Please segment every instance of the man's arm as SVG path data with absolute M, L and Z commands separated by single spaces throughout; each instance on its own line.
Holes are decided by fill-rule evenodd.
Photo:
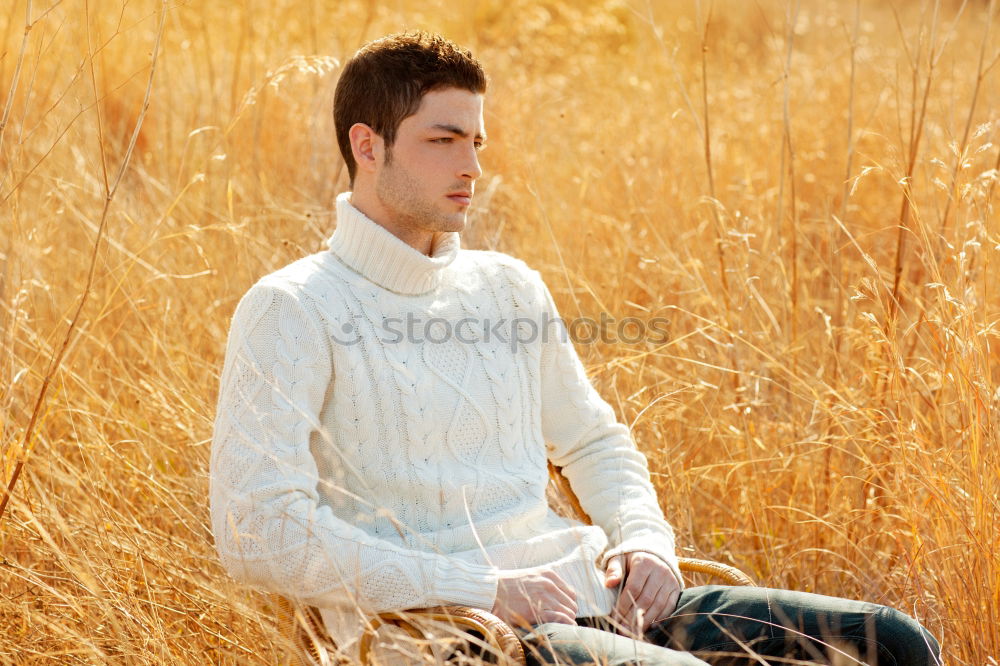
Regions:
M 542 390 L 542 426 L 551 462 L 560 467 L 592 521 L 603 528 L 609 538 L 609 548 L 598 562 L 602 570 L 614 555 L 642 550 L 654 554 L 663 560 L 674 574 L 679 585 L 683 586 L 676 555 L 673 529 L 665 519 L 650 481 L 646 458 L 636 447 L 626 426 L 618 422 L 611 407 L 594 389 L 565 329 L 552 324 L 548 329 L 541 356 Z M 555 303 L 539 273 L 532 271 L 542 310 L 551 321 L 559 317 Z
M 240 300 L 231 323 L 214 428 L 211 461 L 211 519 L 217 549 L 225 569 L 236 579 L 313 605 L 328 606 L 350 600 L 367 612 L 445 604 L 461 604 L 486 609 L 493 607 L 497 588 L 497 571 L 491 567 L 437 554 L 407 549 L 372 536 L 340 518 L 319 501 L 317 464 L 310 450 L 310 438 L 331 436 L 320 427 L 320 413 L 333 373 L 328 342 L 295 294 L 277 286 L 258 283 Z

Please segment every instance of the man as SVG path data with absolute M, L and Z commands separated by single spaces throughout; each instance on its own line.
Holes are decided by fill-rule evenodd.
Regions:
M 349 656 L 367 615 L 386 610 L 457 604 L 489 610 L 516 627 L 533 661 L 693 664 L 734 660 L 761 663 L 751 653 L 826 662 L 842 650 L 881 664 L 928 664 L 937 660 L 937 642 L 913 620 L 889 607 L 762 588 L 682 587 L 672 532 L 659 507 L 644 458 L 589 380 L 559 321 L 554 301 L 537 271 L 503 253 L 461 249 L 459 239 L 481 170 L 478 155 L 486 139 L 482 110 L 487 78 L 471 54 L 438 36 L 419 33 L 392 36 L 367 44 L 346 64 L 336 90 L 334 116 L 339 146 L 348 167 L 352 190 L 337 197 L 337 224 L 327 248 L 263 277 L 240 299 L 231 324 L 213 437 L 211 507 L 216 545 L 225 567 L 236 578 L 320 608 L 331 634 Z M 563 469 L 594 526 L 558 517 L 546 504 L 547 459 Z

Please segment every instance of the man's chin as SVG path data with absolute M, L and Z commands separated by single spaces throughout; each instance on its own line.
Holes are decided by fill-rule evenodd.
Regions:
M 464 213 L 459 216 L 448 216 L 442 220 L 442 225 L 439 231 L 446 232 L 460 232 L 464 231 L 467 225 L 467 217 Z

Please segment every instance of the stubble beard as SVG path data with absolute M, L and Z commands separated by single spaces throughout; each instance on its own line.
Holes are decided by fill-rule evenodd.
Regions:
M 463 231 L 465 224 L 465 214 L 448 215 L 435 208 L 433 204 L 421 195 L 421 185 L 406 169 L 392 163 L 388 155 L 382 173 L 376 182 L 375 189 L 376 195 L 384 207 L 390 210 L 397 220 L 408 228 L 428 230 L 436 232 L 449 231 Z

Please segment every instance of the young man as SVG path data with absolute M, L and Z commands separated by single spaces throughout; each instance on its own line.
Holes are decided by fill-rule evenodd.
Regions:
M 555 304 L 538 271 L 503 253 L 461 249 L 459 239 L 481 170 L 477 155 L 486 138 L 482 112 L 486 78 L 471 54 L 440 37 L 420 33 L 391 36 L 368 44 L 346 64 L 337 87 L 334 112 L 338 141 L 350 175 L 351 191 L 337 196 L 337 224 L 326 249 L 261 278 L 240 300 L 231 323 L 213 438 L 211 501 L 212 523 L 220 558 L 233 577 L 320 608 L 333 638 L 351 656 L 366 615 L 382 611 L 457 603 L 488 610 L 517 627 L 533 661 L 700 664 L 752 653 L 825 662 L 844 649 L 871 663 L 919 665 L 937 660 L 937 642 L 911 618 L 883 606 L 787 591 L 712 586 L 684 589 L 675 556 L 673 531 L 661 513 L 643 456 L 590 382 L 559 320 Z M 594 526 L 558 517 L 546 504 L 547 459 L 563 469 Z

